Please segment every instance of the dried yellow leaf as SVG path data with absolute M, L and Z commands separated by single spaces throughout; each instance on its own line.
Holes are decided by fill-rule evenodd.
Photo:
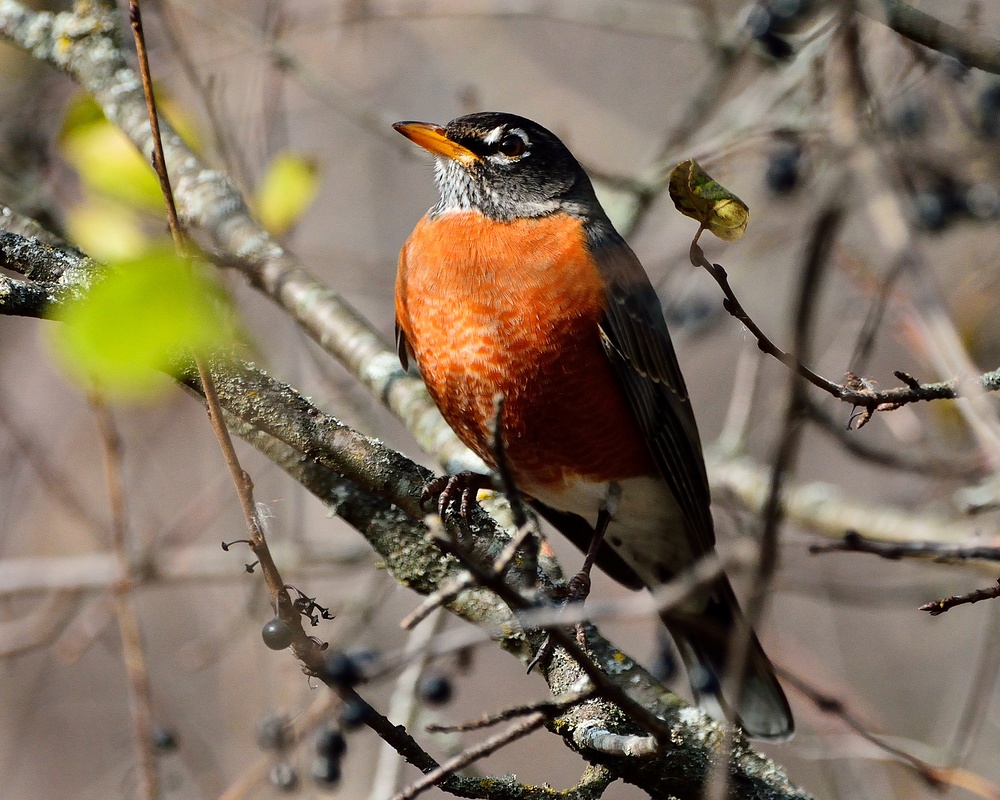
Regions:
M 709 176 L 695 160 L 689 159 L 677 165 L 670 173 L 668 187 L 669 193 L 679 211 L 701 223 L 703 227 L 721 239 L 732 241 L 742 238 L 749 220 L 749 209 L 745 203 Z

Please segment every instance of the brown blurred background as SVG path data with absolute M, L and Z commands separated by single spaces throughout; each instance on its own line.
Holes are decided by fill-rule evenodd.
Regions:
M 416 220 L 435 200 L 431 164 L 388 127 L 398 118 L 443 122 L 474 109 L 506 110 L 534 118 L 556 132 L 599 175 L 647 176 L 658 159 L 678 161 L 692 154 L 752 209 L 748 234 L 736 244 L 702 240 L 710 259 L 724 263 L 746 308 L 778 343 L 789 345 L 791 307 L 811 224 L 851 154 L 833 146 L 826 11 L 798 20 L 784 60 L 755 42 L 723 90 L 689 123 L 694 103 L 711 91 L 716 58 L 700 4 L 633 0 L 422 2 L 173 2 L 144 5 L 154 75 L 166 94 L 196 125 L 206 155 L 252 190 L 277 152 L 290 151 L 314 160 L 321 185 L 317 199 L 284 240 L 320 280 L 337 290 L 390 337 L 396 254 Z M 106 592 L 79 557 L 109 551 L 108 504 L 94 414 L 85 398 L 52 361 L 44 322 L 0 317 L 0 653 L 0 796 L 14 798 L 137 797 L 138 778 L 122 646 Z M 289 653 L 265 650 L 258 631 L 271 614 L 260 576 L 244 573 L 245 552 L 219 552 L 218 542 L 243 536 L 242 517 L 202 408 L 177 389 L 152 402 L 113 408 L 123 438 L 131 541 L 153 567 L 179 551 L 199 558 L 134 594 L 150 666 L 155 720 L 178 744 L 159 758 L 165 797 L 215 798 L 270 758 L 257 744 L 258 726 L 274 714 L 296 717 L 318 697 Z M 998 643 L 995 605 L 984 603 L 932 618 L 915 610 L 920 603 L 992 583 L 996 568 L 888 561 L 857 554 L 810 556 L 806 546 L 821 534 L 795 523 L 785 527 L 780 571 L 762 637 L 774 661 L 843 701 L 866 726 L 902 749 L 935 764 L 960 763 L 987 780 L 1000 783 L 1000 736 L 993 692 Z M 1000 345 L 996 321 L 999 234 L 995 214 L 952 213 L 942 182 L 998 187 L 997 142 L 981 130 L 995 78 L 909 45 L 877 22 L 864 20 L 862 50 L 877 113 L 898 138 L 877 140 L 879 153 L 903 153 L 913 180 L 885 174 L 915 226 L 916 244 L 975 363 L 994 368 Z M 298 553 L 304 565 L 285 576 L 338 615 L 314 632 L 337 645 L 393 652 L 406 645 L 398 620 L 419 601 L 379 569 L 360 537 L 249 447 L 239 450 L 271 515 L 271 539 Z M 630 240 L 662 294 L 706 444 L 717 440 L 732 403 L 737 365 L 755 363 L 753 340 L 722 309 L 719 288 L 686 260 L 696 223 L 679 215 L 664 195 L 646 214 Z M 57 143 L 66 107 L 78 90 L 69 80 L 5 44 L 0 49 L 0 199 L 58 229 L 86 193 Z M 963 519 L 954 492 L 979 480 L 959 474 L 922 476 L 856 459 L 827 434 L 809 427 L 791 483 L 832 513 L 850 503 L 973 527 L 988 543 L 997 537 L 994 514 Z M 230 274 L 227 279 L 262 365 L 352 426 L 432 466 L 399 423 L 271 304 Z M 937 797 L 914 773 L 790 690 L 800 732 L 791 743 L 764 748 L 819 798 Z M 817 316 L 816 370 L 838 381 L 846 370 L 879 281 L 891 267 L 869 204 L 878 174 L 844 188 L 851 213 L 831 262 Z M 921 405 L 880 416 L 850 436 L 894 453 L 985 463 L 954 404 Z M 449 656 L 431 666 L 455 678 L 455 701 L 432 713 L 456 721 L 544 695 L 544 683 L 486 644 L 466 663 Z M 889 305 L 864 374 L 890 387 L 899 368 L 926 380 L 941 378 L 921 342 L 905 281 Z M 482 770 L 565 789 L 577 782 L 585 764 L 548 733 L 538 733 L 482 762 Z M 763 470 L 781 433 L 787 370 L 763 359 L 746 432 L 745 455 Z M 365 730 L 351 734 L 339 796 L 366 798 L 381 743 Z M 656 659 L 655 622 L 602 625 L 607 636 L 648 665 Z M 753 520 L 734 501 L 717 495 L 720 539 L 730 541 Z M 974 6 L 933 0 L 919 6 L 955 25 L 968 25 Z M 741 3 L 712 2 L 722 32 L 731 37 L 748 13 Z M 300 774 L 300 797 L 323 795 L 309 780 L 309 741 L 286 757 Z M 1000 34 L 1000 7 L 980 4 L 977 29 Z M 791 143 L 802 150 L 792 187 L 777 174 Z M 394 675 L 362 691 L 381 710 L 387 709 Z M 816 402 L 845 427 L 851 410 L 811 389 Z M 611 214 L 628 215 L 626 197 L 602 184 Z M 269 798 L 283 794 L 265 779 L 244 796 Z M 593 592 L 606 598 L 622 591 L 602 577 Z M 637 798 L 636 790 L 615 784 L 607 797 Z M 683 123 L 691 134 L 659 152 Z M 556 539 L 570 566 L 580 556 Z M 423 735 L 432 753 L 450 745 Z

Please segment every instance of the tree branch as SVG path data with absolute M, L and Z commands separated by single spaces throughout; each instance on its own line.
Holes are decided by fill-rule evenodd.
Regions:
M 964 65 L 995 74 L 1000 74 L 1000 40 L 973 29 L 959 29 L 899 0 L 861 0 L 857 4 L 858 11 L 872 19 L 882 23 L 903 36 L 919 44 L 955 58 Z

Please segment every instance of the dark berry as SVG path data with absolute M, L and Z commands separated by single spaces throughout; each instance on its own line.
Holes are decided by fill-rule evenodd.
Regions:
M 764 36 L 770 34 L 773 22 L 772 15 L 768 8 L 761 4 L 757 4 L 751 8 L 745 23 L 747 34 L 754 39 L 759 39 Z
M 355 657 L 342 651 L 334 650 L 325 657 L 319 676 L 324 681 L 346 687 L 353 687 L 361 681 L 362 677 L 358 661 Z
M 698 695 L 702 695 L 713 694 L 719 691 L 720 687 L 719 679 L 711 669 L 699 664 L 692 667 L 689 672 L 689 679 L 692 687 Z
M 913 199 L 917 226 L 925 230 L 936 231 L 943 229 L 948 221 L 948 210 L 945 198 L 935 192 L 924 191 L 916 193 Z
M 175 732 L 168 728 L 156 727 L 152 733 L 151 739 L 154 750 L 162 754 L 175 751 L 178 747 L 178 740 Z
M 350 700 L 342 705 L 339 715 L 339 719 L 342 727 L 346 730 L 352 730 L 357 728 L 364 724 L 368 716 L 368 707 L 366 703 L 354 700 Z
M 322 727 L 317 731 L 315 743 L 316 754 L 322 758 L 333 759 L 339 759 L 344 753 L 346 749 L 346 740 L 342 732 L 339 728 L 328 725 Z
M 319 756 L 314 759 L 312 763 L 311 773 L 314 781 L 318 786 L 325 787 L 331 787 L 339 783 L 341 776 L 341 763 L 339 758 L 330 758 Z
M 423 701 L 432 705 L 442 705 L 450 702 L 453 696 L 453 685 L 449 676 L 433 673 L 423 677 L 420 686 L 420 696 Z
M 768 32 L 755 38 L 764 48 L 768 55 L 777 61 L 783 61 L 789 58 L 793 55 L 794 51 L 790 43 L 782 37 L 772 32 Z
M 664 314 L 671 329 L 685 329 L 691 332 L 701 331 L 709 325 L 717 316 L 718 306 L 714 300 L 701 295 L 695 295 L 667 303 L 664 307 Z
M 281 762 L 273 765 L 269 773 L 269 780 L 271 784 L 280 790 L 286 792 L 294 792 L 298 787 L 299 780 L 297 772 L 292 765 L 287 762 Z
M 267 717 L 260 722 L 257 731 L 257 744 L 263 751 L 279 751 L 285 748 L 289 741 L 289 721 L 284 715 L 276 714 Z
M 791 144 L 786 144 L 775 150 L 770 156 L 766 170 L 765 179 L 768 188 L 777 195 L 785 195 L 790 193 L 797 187 L 800 177 L 800 171 L 801 151 L 798 146 Z
M 928 124 L 927 104 L 911 101 L 904 104 L 893 116 L 890 123 L 892 131 L 902 137 L 914 137 L 919 136 L 926 132 Z
M 853 548 L 861 547 L 862 541 L 861 534 L 855 530 L 846 530 L 843 536 L 843 539 L 846 545 Z
M 291 645 L 293 637 L 293 631 L 290 625 L 278 617 L 275 617 L 267 622 L 263 627 L 262 632 L 262 637 L 265 644 L 268 648 L 277 651 L 285 649 Z
M 651 673 L 659 682 L 665 684 L 670 682 L 676 677 L 678 670 L 678 665 L 671 646 L 668 641 L 661 641 L 657 650 L 656 657 L 651 667 Z
M 982 220 L 994 218 L 1000 213 L 1000 191 L 992 184 L 981 182 L 973 185 L 965 193 L 964 199 L 967 210 L 974 218 Z
M 980 128 L 981 132 L 984 137 L 993 139 L 1000 138 L 1000 82 L 992 84 L 984 89 L 978 97 Z

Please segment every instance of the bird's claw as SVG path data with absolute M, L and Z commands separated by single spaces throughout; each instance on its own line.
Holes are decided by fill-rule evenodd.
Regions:
M 421 496 L 421 503 L 425 505 L 436 499 L 436 506 L 439 515 L 443 518 L 450 507 L 456 507 L 462 519 L 468 521 L 477 502 L 476 496 L 479 489 L 492 488 L 492 482 L 489 476 L 468 472 L 462 472 L 452 475 L 435 477 L 426 484 Z
M 589 595 L 591 587 L 591 578 L 588 571 L 581 571 L 572 577 L 568 584 L 568 598 L 570 602 L 583 602 Z

